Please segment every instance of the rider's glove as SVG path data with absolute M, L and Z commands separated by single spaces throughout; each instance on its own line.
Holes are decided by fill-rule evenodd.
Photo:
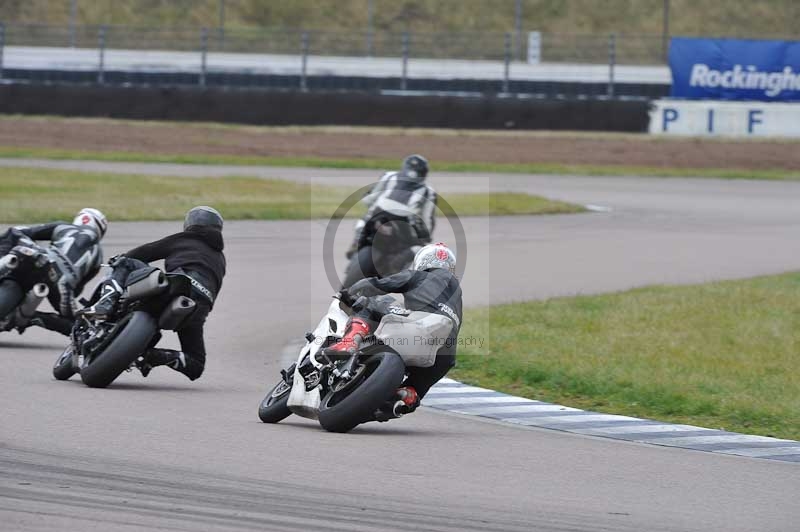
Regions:
M 126 258 L 124 254 L 117 254 L 109 259 L 107 263 L 107 264 L 113 268 L 114 267 L 118 264 L 121 260 Z
M 351 296 L 347 288 L 343 288 L 334 296 L 347 306 L 352 306 L 355 299 Z
M 374 278 L 366 278 L 368 279 L 363 279 L 353 284 L 347 291 L 353 296 L 364 296 L 368 297 L 384 293 L 373 284 Z

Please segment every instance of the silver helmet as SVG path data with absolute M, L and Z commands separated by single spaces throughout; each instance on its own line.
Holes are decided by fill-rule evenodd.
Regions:
M 403 161 L 401 169 L 399 173 L 400 177 L 412 181 L 420 183 L 424 181 L 429 171 L 428 162 L 422 155 L 416 154 L 407 156 Z
M 73 221 L 73 225 L 82 226 L 87 226 L 93 229 L 101 239 L 105 234 L 108 227 L 108 222 L 106 217 L 100 210 L 93 208 L 84 208 L 78 213 Z
M 201 226 L 214 227 L 222 231 L 224 221 L 222 216 L 215 208 L 208 206 L 196 206 L 188 211 L 185 217 L 184 224 L 184 231 L 190 227 Z
M 448 248 L 444 243 L 428 244 L 421 248 L 416 254 L 413 260 L 412 269 L 417 270 L 428 270 L 438 268 L 447 269 L 450 273 L 455 274 L 456 270 L 456 257 L 453 251 Z

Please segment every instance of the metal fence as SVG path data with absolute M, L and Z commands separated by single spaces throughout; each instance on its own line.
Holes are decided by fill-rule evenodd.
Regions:
M 59 26 L 6 24 L 6 46 L 97 48 L 99 34 L 104 34 L 107 47 L 120 49 L 193 51 L 199 49 L 204 33 L 210 51 L 241 53 L 300 54 L 303 49 L 303 38 L 307 35 L 309 52 L 315 55 L 335 56 L 400 57 L 407 53 L 412 57 L 438 59 L 501 60 L 510 54 L 512 60 L 524 62 L 527 58 L 527 35 L 514 32 L 500 33 L 485 33 L 473 32 L 451 33 L 312 31 L 289 29 L 251 29 L 223 30 L 219 28 L 169 28 L 102 25 L 92 26 Z M 542 61 L 605 63 L 608 59 L 605 49 L 609 35 L 555 34 L 546 32 L 542 34 Z M 659 64 L 665 61 L 665 42 L 661 35 L 629 35 L 617 34 L 616 43 L 620 62 L 632 64 Z
M 516 33 L 448 33 L 299 31 L 282 29 L 224 30 L 217 28 L 152 28 L 117 26 L 78 26 L 0 25 L 0 77 L 55 82 L 139 83 L 241 85 L 246 76 L 252 77 L 245 84 L 307 89 L 320 86 L 309 80 L 324 75 L 354 78 L 391 78 L 384 85 L 359 81 L 354 88 L 372 90 L 430 90 L 433 86 L 452 91 L 510 93 L 528 92 L 606 97 L 637 96 L 617 89 L 617 85 L 634 83 L 659 84 L 650 76 L 637 79 L 635 67 L 620 72 L 628 66 L 664 67 L 666 50 L 661 35 L 591 35 L 541 34 L 535 57 L 528 57 L 528 42 Z M 418 78 L 445 79 L 442 69 L 453 68 L 450 78 L 464 81 L 459 84 L 436 83 L 420 84 Z M 563 88 L 569 82 L 585 85 L 574 90 Z M 472 84 L 463 80 L 492 81 L 488 84 Z M 271 75 L 290 79 L 267 79 Z M 328 84 L 330 88 L 347 88 Z

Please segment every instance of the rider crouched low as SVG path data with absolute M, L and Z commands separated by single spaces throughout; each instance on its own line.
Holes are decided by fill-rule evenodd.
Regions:
M 223 252 L 224 244 L 222 235 L 223 219 L 219 212 L 208 206 L 198 206 L 187 212 L 183 231 L 135 248 L 112 260 L 113 271 L 109 279 L 103 282 L 101 296 L 95 305 L 84 311 L 100 316 L 106 316 L 113 313 L 129 274 L 134 271 L 147 266 L 149 262 L 164 259 L 166 272 L 184 273 L 192 279 L 193 300 L 197 303 L 195 311 L 177 331 L 182 351 L 153 348 L 149 349 L 138 364 L 143 376 L 147 376 L 153 367 L 166 365 L 194 380 L 201 376 L 205 367 L 206 353 L 204 339 L 204 324 L 212 308 L 221 288 L 226 269 L 226 261 Z
M 408 367 L 408 375 L 396 397 L 406 405 L 405 413 L 413 411 L 431 387 L 448 373 L 455 363 L 457 341 L 462 319 L 462 294 L 459 281 L 455 274 L 456 260 L 455 254 L 443 243 L 426 245 L 415 254 L 411 269 L 383 278 L 370 278 L 359 281 L 347 290 L 351 297 L 363 296 L 367 297 L 391 293 L 403 293 L 406 309 L 440 314 L 450 319 L 453 325 L 449 338 L 438 351 L 434 365 L 426 368 Z M 378 321 L 368 309 L 357 313 L 349 320 L 345 333 L 340 342 L 325 350 L 324 355 L 335 356 L 343 352 L 354 352 L 365 338 L 375 330 Z M 376 412 L 376 420 L 381 421 L 388 420 L 398 412 Z
M 102 259 L 102 252 L 100 244 L 108 228 L 108 221 L 102 212 L 93 208 L 83 208 L 71 223 L 60 221 L 36 225 L 10 228 L 0 236 L 0 257 L 11 251 L 15 246 L 27 240 L 33 245 L 33 241 L 50 241 L 50 245 L 45 249 L 50 262 L 50 272 L 44 281 L 49 287 L 48 299 L 56 313 L 37 311 L 27 323 L 17 324 L 12 322 L 0 325 L 0 330 L 15 325 L 21 334 L 27 326 L 36 325 L 68 336 L 72 328 L 77 297 L 87 282 L 99 272 Z

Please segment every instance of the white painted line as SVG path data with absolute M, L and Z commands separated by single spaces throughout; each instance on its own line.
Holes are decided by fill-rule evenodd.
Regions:
M 451 410 L 462 413 L 476 415 L 503 414 L 538 412 L 568 412 L 582 411 L 579 409 L 550 404 L 537 404 L 491 407 L 484 410 L 460 410 L 456 408 Z
M 527 425 L 544 425 L 563 424 L 567 425 L 576 423 L 587 422 L 612 421 L 635 421 L 639 419 L 623 416 L 588 413 L 585 415 L 561 416 L 551 416 L 527 418 L 504 418 L 503 421 Z
M 487 390 L 482 388 L 472 387 L 450 387 L 446 388 L 431 388 L 425 398 L 430 397 L 437 395 L 455 394 L 466 393 L 498 393 L 491 390 Z
M 540 404 L 540 402 L 532 400 L 510 396 L 486 397 L 444 397 L 428 399 L 428 395 L 422 400 L 422 404 L 429 406 L 434 406 L 438 404 L 490 404 L 515 402 L 530 402 L 530 404 Z
M 753 457 L 790 455 L 800 455 L 800 446 L 792 446 L 790 447 L 756 448 L 740 449 L 730 449 L 716 450 L 713 452 Z
M 791 440 L 784 440 L 760 436 L 737 434 L 722 434 L 715 436 L 693 436 L 669 438 L 644 439 L 636 439 L 635 441 L 660 444 L 665 445 L 675 445 L 673 446 L 724 443 L 773 442 L 780 442 L 797 443 Z
M 591 204 L 588 204 L 584 206 L 587 210 L 594 212 L 611 212 L 614 210 L 610 207 Z
M 575 429 L 574 432 L 589 434 L 615 434 L 638 433 L 662 432 L 708 431 L 714 432 L 714 429 L 711 429 L 686 425 L 655 424 L 643 425 L 635 425 L 630 425 L 599 428 Z

